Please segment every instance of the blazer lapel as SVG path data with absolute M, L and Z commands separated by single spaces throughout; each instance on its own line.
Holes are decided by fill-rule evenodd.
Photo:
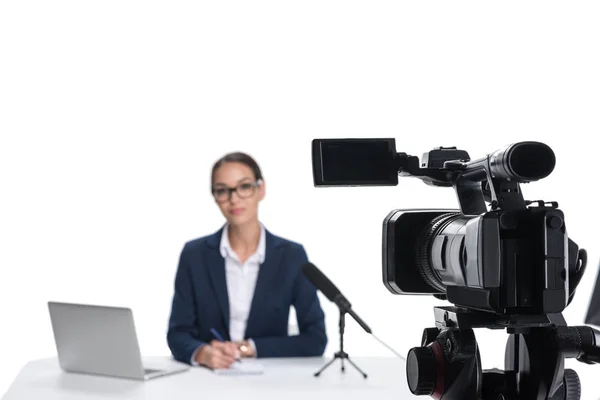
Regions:
M 266 241 L 265 260 L 260 266 L 247 323 L 246 328 L 246 338 L 255 331 L 254 327 L 258 324 L 263 316 L 264 310 L 268 310 L 267 305 L 270 300 L 269 295 L 272 291 L 268 288 L 275 284 L 274 281 L 277 275 L 283 254 L 282 250 L 276 245 L 274 237 L 267 231 L 266 234 Z
M 222 333 L 229 337 L 229 329 L 230 311 L 226 279 L 225 266 L 225 261 L 220 253 L 219 248 L 222 229 L 221 229 L 206 242 L 209 248 L 206 261 L 210 279 L 218 302 L 222 313 L 224 325 L 226 329 L 226 331 Z

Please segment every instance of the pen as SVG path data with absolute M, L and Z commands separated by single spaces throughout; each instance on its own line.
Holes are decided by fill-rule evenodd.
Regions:
M 225 341 L 217 331 L 213 328 L 210 329 L 210 330 L 214 337 L 218 340 L 222 342 L 224 342 Z
M 214 337 L 218 340 L 222 342 L 226 342 L 225 341 L 221 335 L 215 330 L 217 329 L 211 328 L 210 330 Z M 241 362 L 241 361 L 239 357 L 240 356 L 236 356 L 236 360 L 237 362 Z

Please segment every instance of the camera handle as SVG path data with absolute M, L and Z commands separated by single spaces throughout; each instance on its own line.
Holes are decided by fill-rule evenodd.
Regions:
M 487 313 L 452 307 L 435 307 L 436 327 L 424 329 L 422 347 L 415 347 L 409 351 L 407 359 L 407 377 L 410 390 L 414 395 L 428 395 L 438 400 L 519 400 L 524 399 L 579 400 L 581 391 L 579 377 L 574 370 L 564 368 L 564 359 L 575 358 L 581 362 L 592 364 L 600 362 L 600 332 L 588 326 L 568 327 L 561 314 L 542 316 L 497 316 Z M 505 369 L 482 370 L 479 350 L 473 328 L 507 329 L 509 335 L 505 352 Z

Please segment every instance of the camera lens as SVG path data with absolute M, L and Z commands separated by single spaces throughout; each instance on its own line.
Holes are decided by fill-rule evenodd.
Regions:
M 455 278 L 452 272 L 457 270 L 461 271 L 466 264 L 466 251 L 464 245 L 464 229 L 465 225 L 470 218 L 464 216 L 458 213 L 445 213 L 432 219 L 421 233 L 416 243 L 415 263 L 422 278 L 430 287 L 442 293 L 446 292 L 446 285 L 444 284 L 442 274 L 447 271 L 446 275 L 454 282 Z

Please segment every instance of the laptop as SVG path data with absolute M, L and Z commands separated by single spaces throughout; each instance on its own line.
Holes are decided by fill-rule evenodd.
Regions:
M 132 311 L 128 308 L 57 302 L 49 301 L 48 305 L 60 366 L 65 372 L 82 373 L 140 380 L 146 380 L 157 377 L 185 371 L 190 368 L 187 364 L 169 360 L 159 365 L 144 365 L 140 351 Z

